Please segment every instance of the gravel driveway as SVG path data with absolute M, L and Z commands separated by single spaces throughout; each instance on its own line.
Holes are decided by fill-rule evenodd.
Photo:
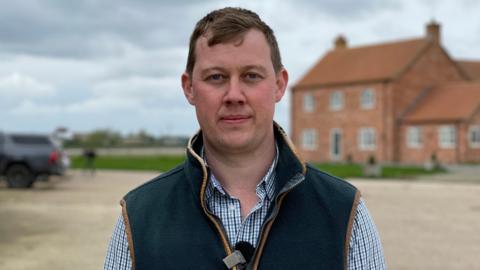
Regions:
M 73 171 L 68 179 L 55 179 L 47 183 L 38 183 L 32 190 L 8 190 L 4 182 L 0 182 L 0 269 L 11 270 L 29 269 L 42 270 L 58 270 L 62 269 L 77 270 L 101 269 L 107 246 L 113 226 L 120 212 L 119 200 L 125 192 L 156 175 L 155 173 L 100 171 L 93 177 L 87 176 L 78 171 Z M 480 261 L 477 257 L 480 251 L 480 184 L 472 182 L 455 183 L 442 181 L 351 180 L 360 189 L 375 220 L 381 235 L 389 269 L 480 269 Z

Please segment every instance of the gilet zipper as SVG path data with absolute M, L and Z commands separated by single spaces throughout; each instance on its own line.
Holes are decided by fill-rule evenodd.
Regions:
M 208 172 L 206 167 L 202 158 L 197 155 L 190 146 L 188 150 L 189 150 L 192 155 L 201 165 L 203 174 L 201 190 L 200 191 L 200 198 L 201 206 L 203 210 L 206 215 L 214 225 L 218 232 L 222 241 L 223 247 L 228 257 L 233 253 L 231 245 L 229 243 L 228 237 L 223 227 L 216 217 L 209 212 L 206 206 L 205 199 L 205 192 L 208 180 Z M 238 270 L 237 267 L 233 267 L 232 270 Z

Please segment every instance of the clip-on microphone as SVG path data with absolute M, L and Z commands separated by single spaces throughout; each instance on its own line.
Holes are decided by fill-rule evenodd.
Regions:
M 235 267 L 233 266 L 237 266 L 239 270 L 244 269 L 246 266 L 250 261 L 253 255 L 255 249 L 251 243 L 244 241 L 240 241 L 235 244 L 235 251 L 230 255 L 224 258 L 223 260 L 228 269 Z

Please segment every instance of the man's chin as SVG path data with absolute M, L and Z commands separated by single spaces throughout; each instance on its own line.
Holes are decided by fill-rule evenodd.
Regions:
M 224 147 L 235 148 L 242 148 L 248 145 L 249 145 L 249 140 L 245 138 L 241 137 L 231 137 L 229 138 L 225 138 L 223 141 Z
M 226 150 L 230 150 L 236 152 L 242 152 L 248 149 L 252 145 L 251 140 L 251 139 L 248 135 L 244 134 L 234 134 L 236 135 L 230 134 L 232 135 L 224 137 L 221 141 L 222 147 L 222 148 Z

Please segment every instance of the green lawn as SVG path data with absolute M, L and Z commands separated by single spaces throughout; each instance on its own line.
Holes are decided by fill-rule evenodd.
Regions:
M 382 168 L 382 175 L 383 177 L 392 178 L 402 178 L 411 176 L 426 175 L 446 172 L 444 169 L 438 168 L 435 169 L 430 171 L 426 170 L 422 167 L 416 167 L 410 166 L 404 167 L 386 166 Z
M 173 156 L 171 155 L 165 155 L 161 156 L 100 156 L 95 160 L 96 168 L 101 169 L 137 170 L 159 171 L 164 172 L 169 170 L 181 163 L 185 159 L 184 155 Z M 342 178 L 363 177 L 363 172 L 362 165 L 358 164 L 323 163 L 321 164 L 313 164 L 318 168 L 328 173 Z M 439 169 L 432 171 L 425 170 L 421 167 L 405 166 L 384 166 L 382 169 L 382 173 L 381 177 L 390 178 L 401 178 L 442 172 L 444 171 Z M 83 168 L 84 164 L 83 156 L 71 156 L 72 168 Z
M 316 167 L 323 171 L 341 178 L 354 177 L 363 177 L 362 166 L 358 164 L 347 164 L 327 163 L 323 163 L 321 164 L 312 164 Z
M 97 157 L 95 161 L 95 165 L 97 169 L 108 169 L 131 170 L 135 170 L 158 171 L 164 172 L 169 170 L 173 168 L 177 165 L 184 161 L 185 157 L 184 155 L 175 156 L 169 155 L 163 156 L 101 156 Z M 79 156 L 71 156 L 72 162 L 72 168 L 84 168 L 84 161 L 83 157 Z
M 445 170 L 439 168 L 431 171 L 426 170 L 422 167 L 412 166 L 382 166 L 382 172 L 380 177 L 385 178 L 402 178 L 439 173 L 445 172 Z M 324 163 L 322 164 L 313 164 L 318 168 L 328 173 L 342 178 L 346 178 L 363 177 L 363 168 L 361 164 L 351 164 L 329 163 Z

